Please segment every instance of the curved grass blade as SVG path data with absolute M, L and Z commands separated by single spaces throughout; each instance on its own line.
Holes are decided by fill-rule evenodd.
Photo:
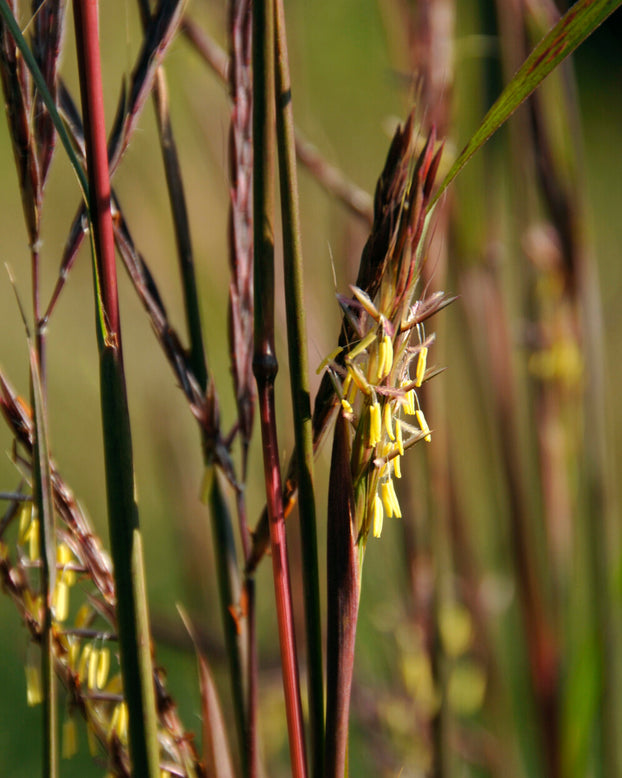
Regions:
M 196 630 L 184 608 L 178 604 L 177 609 L 194 646 L 198 666 L 202 713 L 203 753 L 203 758 L 208 774 L 217 778 L 235 778 L 225 723 L 212 673 L 204 653 L 201 649 Z
M 428 207 L 429 212 L 447 187 L 454 179 L 470 159 L 539 85 L 548 74 L 568 56 L 614 11 L 622 4 L 622 0 L 578 0 L 540 42 L 534 49 L 485 116 L 479 128 L 471 138 L 449 171 Z

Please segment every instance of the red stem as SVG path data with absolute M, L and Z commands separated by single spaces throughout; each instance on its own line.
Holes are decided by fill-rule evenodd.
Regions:
M 292 773 L 295 778 L 306 778 L 306 768 L 305 744 L 296 653 L 290 579 L 287 558 L 285 525 L 275 420 L 274 389 L 272 382 L 266 382 L 264 386 L 258 385 L 258 394 L 264 456 L 264 470 L 269 518 L 277 617 L 288 728 Z
M 99 38 L 98 0 L 74 0 L 73 5 L 77 44 L 78 66 L 82 98 L 85 136 L 89 141 L 86 145 L 87 166 L 90 194 L 90 203 L 100 287 L 106 320 L 107 335 L 119 344 L 119 315 L 113 225 L 110 204 L 110 184 L 103 98 Z

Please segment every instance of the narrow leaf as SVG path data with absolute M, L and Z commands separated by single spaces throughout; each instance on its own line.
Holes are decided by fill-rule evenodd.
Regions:
M 206 658 L 200 647 L 198 637 L 188 615 L 182 606 L 178 604 L 177 609 L 194 646 L 198 664 L 202 711 L 203 758 L 207 774 L 216 778 L 234 778 L 234 773 L 226 731 L 226 727 L 213 678 Z
M 568 56 L 617 8 L 622 4 L 622 0 L 578 0 L 540 42 L 534 49 L 485 116 L 479 128 L 471 138 L 451 168 L 428 207 L 429 212 L 445 190 L 470 159 L 553 70 L 558 65 Z
M 340 412 L 336 421 L 331 462 L 328 505 L 327 542 L 327 702 L 325 742 L 325 778 L 345 778 L 349 714 L 355 650 L 355 645 L 360 589 L 360 572 L 355 530 L 355 504 L 350 463 L 351 456 L 348 423 Z

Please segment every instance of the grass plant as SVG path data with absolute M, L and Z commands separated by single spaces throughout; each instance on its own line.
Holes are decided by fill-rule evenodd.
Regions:
M 494 15 L 501 64 L 476 60 L 479 83 L 502 72 L 504 85 L 460 153 L 453 152 L 461 112 L 457 30 L 465 23 L 450 0 L 387 3 L 382 16 L 396 68 L 413 78 L 406 121 L 393 123 L 388 151 L 372 197 L 308 140 L 294 119 L 298 51 L 287 47 L 300 8 L 275 0 L 231 0 L 225 9 L 140 0 L 135 11 L 137 44 L 127 45 L 127 73 L 121 84 L 109 86 L 103 20 L 110 10 L 95 0 L 34 0 L 31 8 L 0 0 L 0 72 L 27 243 L 31 309 L 20 308 L 28 351 L 29 400 L 0 367 L 0 407 L 8 432 L 11 471 L 1 470 L 0 581 L 27 633 L 25 697 L 30 707 L 42 704 L 42 721 L 27 737 L 41 744 L 33 762 L 0 762 L 2 774 L 157 776 L 258 778 L 265 774 L 341 778 L 350 775 L 620 776 L 619 595 L 615 582 L 619 530 L 608 463 L 600 315 L 580 156 L 579 113 L 568 56 L 620 5 L 612 0 L 580 0 L 562 15 L 548 2 L 482 4 Z M 103 446 L 100 464 L 108 531 L 92 521 L 66 481 L 54 438 L 68 421 L 55 416 L 59 372 L 50 335 L 79 272 L 80 248 L 88 235 L 92 270 L 92 306 Z M 190 111 L 177 113 L 182 86 L 174 60 L 179 49 L 228 94 L 221 226 L 215 221 L 211 183 L 198 185 L 185 153 L 189 125 L 200 120 L 205 98 L 189 89 Z M 358 236 L 350 265 L 334 261 L 340 291 L 317 311 L 307 303 L 331 283 L 321 278 L 298 180 L 299 163 Z M 128 189 L 122 172 L 143 140 L 143 107 L 153 97 L 155 145 L 159 145 L 165 197 L 170 213 L 171 250 L 146 249 L 133 198 L 149 198 L 148 174 Z M 164 412 L 165 392 L 142 375 L 156 397 L 149 431 L 141 430 L 132 396 L 134 337 L 145 318 L 152 330 L 149 360 L 162 361 L 177 387 L 177 399 Z M 54 206 L 48 194 L 56 167 L 64 165 L 76 206 L 62 250 L 42 244 Z M 137 484 L 141 449 L 159 446 L 165 435 L 178 442 L 185 461 L 141 489 L 141 524 Z M 158 536 L 160 553 L 183 580 L 190 604 L 177 592 L 154 602 L 149 547 L 161 532 L 188 542 L 182 552 Z M 172 643 L 199 667 L 194 703 L 175 691 L 180 666 L 160 663 Z M 194 237 L 197 207 L 212 231 L 222 228 L 224 250 L 206 260 Z M 463 394 L 475 397 L 477 424 L 442 373 L 467 363 Z M 510 284 L 495 258 L 509 222 L 516 260 Z M 514 120 L 502 156 L 488 141 L 526 100 Z M 317 336 L 326 345 L 316 380 L 310 372 L 308 344 Z M 468 173 L 480 163 L 489 193 L 474 195 Z M 499 181 L 500 155 L 515 166 L 512 193 Z M 170 476 L 172 515 L 154 525 Z M 89 740 L 88 763 L 75 758 L 78 730 Z M 116 115 L 107 124 L 104 108 L 117 85 Z M 200 740 L 181 722 L 200 712 Z M 166 606 L 179 612 L 172 630 L 163 627 Z M 332 435 L 330 463 L 323 460 L 321 440 Z M 279 698 L 279 716 L 269 712 L 269 692 Z M 207 525 L 212 545 L 193 541 Z M 80 431 L 81 445 L 94 448 L 91 432 Z M 210 579 L 208 597 L 199 592 L 201 575 Z M 521 350 L 516 349 L 515 322 L 522 322 Z M 182 430 L 189 419 L 196 451 Z M 67 62 L 75 40 L 76 68 Z

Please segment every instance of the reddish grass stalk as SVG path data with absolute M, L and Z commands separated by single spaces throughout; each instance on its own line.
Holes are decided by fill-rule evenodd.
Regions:
M 306 757 L 298 673 L 290 581 L 287 556 L 285 527 L 275 414 L 274 381 L 278 368 L 274 340 L 274 241 L 272 224 L 274 208 L 274 161 L 275 141 L 274 118 L 274 8 L 272 0 L 256 3 L 253 9 L 253 112 L 254 178 L 253 184 L 254 232 L 255 324 L 253 370 L 257 384 L 259 412 L 262 436 L 264 468 L 272 554 L 274 583 L 292 772 L 294 778 L 307 778 Z
M 160 773 L 154 686 L 142 543 L 134 494 L 134 478 L 131 433 L 122 358 L 109 170 L 106 139 L 99 42 L 98 1 L 94 0 L 74 0 L 74 13 L 89 185 L 89 207 L 95 252 L 95 285 L 103 426 L 109 525 L 117 596 L 117 613 L 124 695 L 128 707 L 130 755 L 134 774 L 146 778 L 158 778 Z
M 356 632 L 360 594 L 360 577 L 359 554 L 356 542 L 356 520 L 350 460 L 351 456 L 348 427 L 348 423 L 340 411 L 337 417 L 332 451 L 328 503 L 327 540 L 327 691 L 325 771 L 325 778 L 343 778 L 346 774 L 346 764 L 350 705 L 354 664 Z
M 293 409 L 296 455 L 296 471 L 300 495 L 299 507 L 306 635 L 309 721 L 311 748 L 311 771 L 314 778 L 323 776 L 324 734 L 324 711 L 322 641 L 313 457 L 313 436 L 306 340 L 307 335 L 303 288 L 303 263 L 294 136 L 294 127 L 285 18 L 282 0 L 275 0 L 276 66 L 276 117 L 284 259 L 284 270 L 290 381 Z

